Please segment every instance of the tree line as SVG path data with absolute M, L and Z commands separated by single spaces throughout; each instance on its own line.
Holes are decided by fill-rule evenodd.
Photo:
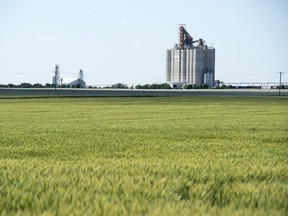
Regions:
M 134 87 L 137 89 L 172 89 L 172 88 L 169 84 L 165 83 L 163 84 L 153 84 L 137 85 Z
M 53 84 L 47 83 L 43 85 L 44 84 L 38 83 L 33 84 L 24 82 L 25 83 L 18 84 L 20 85 L 10 83 L 6 85 L 4 84 L 0 84 L 0 88 L 55 88 L 55 85 Z M 75 85 L 71 86 L 69 85 L 64 84 L 60 85 L 57 85 L 57 88 L 80 88 L 80 84 Z

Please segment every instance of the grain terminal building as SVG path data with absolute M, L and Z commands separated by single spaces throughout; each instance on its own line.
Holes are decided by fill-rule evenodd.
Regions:
M 212 47 L 208 47 L 203 39 L 194 40 L 186 30 L 184 25 L 180 24 L 179 27 L 179 44 L 176 44 L 174 48 L 166 51 L 166 82 L 170 83 L 174 88 L 180 88 L 186 84 L 198 84 L 196 85 L 206 84 L 210 87 L 214 86 L 215 72 L 215 49 Z

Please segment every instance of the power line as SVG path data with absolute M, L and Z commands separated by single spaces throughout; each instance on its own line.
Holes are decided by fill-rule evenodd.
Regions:
M 112 77 L 119 78 L 123 77 L 132 78 L 158 78 L 162 79 L 165 77 L 163 76 L 140 76 L 122 75 L 104 74 L 86 74 L 85 72 L 85 76 L 90 76 L 107 77 Z M 42 74 L 46 74 L 48 75 L 52 72 L 50 71 L 48 72 L 34 72 L 16 73 L 8 73 L 0 74 L 0 76 L 5 76 L 22 75 L 29 75 Z M 61 72 L 62 75 L 71 74 L 76 74 L 76 72 Z
M 2 74 L 4 73 L 0 74 L 0 76 L 5 75 L 3 76 L 10 75 L 21 75 L 36 74 L 47 74 L 52 72 L 50 71 L 48 72 L 32 72 L 18 73 L 6 73 Z
M 136 78 L 165 78 L 162 76 L 141 76 L 125 75 L 121 75 L 105 74 L 84 74 L 90 76 L 94 76 L 109 77 L 121 77 Z
M 226 75 L 220 77 L 228 78 L 227 77 L 229 78 L 230 77 L 240 77 L 255 76 L 262 75 L 266 75 L 271 74 L 269 75 L 275 74 L 275 72 L 272 72 L 268 73 L 260 73 L 246 74 L 231 75 L 226 76 Z

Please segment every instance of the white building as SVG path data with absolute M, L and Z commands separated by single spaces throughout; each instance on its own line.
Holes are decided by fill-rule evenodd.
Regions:
M 71 82 L 66 84 L 67 85 L 69 85 L 71 89 L 72 88 L 86 88 L 86 82 L 83 80 L 79 78 Z
M 86 82 L 84 80 L 84 74 L 81 68 L 78 75 L 78 78 L 75 80 L 71 81 L 67 83 L 64 83 L 69 86 L 71 87 L 69 88 L 86 88 Z

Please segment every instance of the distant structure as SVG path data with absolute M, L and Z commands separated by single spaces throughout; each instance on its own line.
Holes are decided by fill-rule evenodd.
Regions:
M 55 84 L 58 85 L 60 84 L 60 66 L 61 65 L 57 64 L 55 66 L 54 74 L 55 74 L 52 79 L 52 84 L 55 85 Z
M 72 88 L 86 88 L 86 82 L 84 80 L 84 74 L 82 69 L 80 69 L 77 79 L 69 83 L 66 84 L 68 85 Z
M 120 88 L 125 89 L 129 87 L 125 84 L 121 83 L 117 83 L 112 85 L 111 84 L 111 88 Z
M 194 40 L 186 30 L 186 24 L 179 24 L 179 43 L 175 45 L 173 49 L 168 49 L 166 52 L 166 82 L 170 83 L 173 88 L 180 88 L 186 84 L 198 84 L 196 85 L 206 84 L 210 87 L 214 86 L 215 72 L 215 49 L 212 47 L 208 47 L 203 39 Z

